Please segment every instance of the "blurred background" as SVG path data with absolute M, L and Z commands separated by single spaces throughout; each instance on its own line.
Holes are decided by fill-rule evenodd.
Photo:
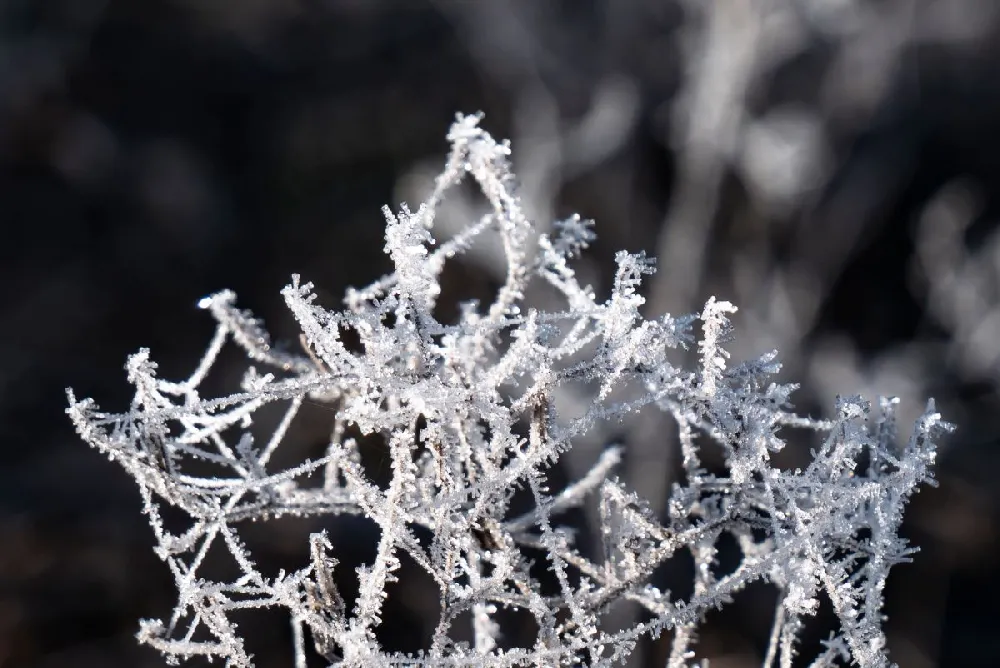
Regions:
M 898 395 L 908 422 L 931 395 L 959 430 L 940 452 L 937 488 L 921 491 L 910 507 L 904 533 L 922 549 L 914 563 L 893 570 L 886 608 L 891 657 L 904 668 L 1000 666 L 999 634 L 1000 366 L 1000 4 L 975 0 L 75 0 L 1 0 L 0 5 L 0 604 L 0 667 L 159 666 L 163 659 L 134 641 L 138 618 L 168 615 L 174 600 L 173 580 L 155 556 L 134 482 L 74 436 L 64 412 L 67 385 L 110 410 L 124 409 L 131 397 L 122 366 L 128 354 L 149 346 L 165 378 L 189 374 L 210 337 L 213 323 L 194 304 L 205 294 L 231 287 L 280 340 L 294 342 L 298 334 L 277 293 L 299 271 L 335 303 L 347 285 L 362 285 L 384 273 L 382 204 L 420 203 L 447 150 L 444 136 L 456 112 L 485 111 L 484 128 L 511 139 L 525 204 L 542 227 L 573 212 L 597 220 L 598 241 L 578 266 L 599 294 L 607 294 L 616 249 L 658 255 L 659 273 L 647 284 L 648 314 L 697 312 L 710 294 L 739 304 L 735 358 L 779 348 L 786 380 L 801 382 L 796 407 L 821 417 L 839 394 Z M 761 665 L 761 611 L 739 602 L 705 632 L 698 650 L 717 667 Z M 670 482 L 673 453 L 648 421 L 628 426 L 624 478 L 660 508 Z M 489 290 L 495 270 L 488 257 L 473 258 L 449 274 L 460 296 Z M 286 635 L 263 624 L 254 632 L 260 666 L 292 665 Z M 417 601 L 399 601 L 399 633 L 421 634 Z M 281 539 L 264 549 L 276 559 L 304 556 L 305 542 Z M 657 665 L 656 647 L 642 647 L 641 663 Z M 567 459 L 568 475 L 587 462 Z

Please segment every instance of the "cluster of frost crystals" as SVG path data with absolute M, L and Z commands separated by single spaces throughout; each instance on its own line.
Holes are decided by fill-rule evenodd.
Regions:
M 69 413 L 81 437 L 122 465 L 139 485 L 160 555 L 175 577 L 180 596 L 170 620 L 142 622 L 139 638 L 175 660 L 202 655 L 240 667 L 254 665 L 232 616 L 246 608 L 283 607 L 290 613 L 296 666 L 304 666 L 309 645 L 332 664 L 348 666 L 601 666 L 624 662 L 643 636 L 671 636 L 670 668 L 694 665 L 696 633 L 706 614 L 755 581 L 768 581 L 780 592 L 765 665 L 792 666 L 803 621 L 827 598 L 840 624 L 812 665 L 889 666 L 880 610 L 887 573 L 911 553 L 897 533 L 907 499 L 930 475 L 937 436 L 948 427 L 930 405 L 905 444 L 897 444 L 892 399 L 873 409 L 859 397 L 840 399 L 837 419 L 825 423 L 794 415 L 787 401 L 793 387 L 768 380 L 779 369 L 773 353 L 735 365 L 725 350 L 734 305 L 710 299 L 699 316 L 643 318 L 640 283 L 655 267 L 645 256 L 619 253 L 611 297 L 603 300 L 577 281 L 568 261 L 593 239 L 589 224 L 575 217 L 555 225 L 553 238 L 535 235 L 520 205 L 508 163 L 509 149 L 478 127 L 479 116 L 459 116 L 448 134 L 452 151 L 431 195 L 417 210 L 386 211 L 386 247 L 396 271 L 364 289 L 350 291 L 340 311 L 319 306 L 310 285 L 295 278 L 282 294 L 302 330 L 302 355 L 279 350 L 252 316 L 236 308 L 234 294 L 225 291 L 201 301 L 219 325 L 207 353 L 190 378 L 178 383 L 159 379 L 147 350 L 131 356 L 126 368 L 136 393 L 128 412 L 113 415 L 71 395 Z M 666 515 L 659 518 L 612 476 L 622 452 L 611 446 L 582 478 L 557 491 L 547 488 L 547 470 L 592 426 L 640 410 L 666 411 L 676 422 L 685 473 L 673 488 Z M 265 576 L 240 534 L 249 520 L 341 514 L 363 516 L 381 529 L 374 560 L 358 569 L 359 594 L 350 605 L 339 589 L 338 546 L 323 532 L 312 534 L 300 570 Z M 441 612 L 429 646 L 413 657 L 386 651 L 377 638 L 390 583 L 397 579 L 404 554 L 438 585 Z M 503 242 L 507 275 L 492 304 L 466 303 L 453 324 L 434 317 L 442 266 L 489 230 Z M 329 404 L 335 421 L 324 456 L 279 469 L 272 464 L 305 401 Z M 446 191 L 471 176 L 489 202 L 486 214 L 443 244 L 432 237 L 435 211 Z M 237 394 L 203 398 L 198 389 L 227 341 L 236 343 L 254 363 Z M 654 570 L 684 550 L 695 560 L 693 594 L 682 599 L 649 584 Z M 813 461 L 803 470 L 783 470 L 770 463 L 791 428 L 818 432 Z M 391 479 L 378 485 L 362 464 L 356 433 L 383 437 L 391 454 Z M 589 503 L 599 520 L 599 549 L 586 549 L 566 522 L 566 510 Z M 500 609 L 518 609 L 532 616 L 538 632 L 528 647 L 506 644 Z M 545 281 L 566 306 L 562 311 L 540 312 L 522 305 L 529 281 Z M 202 570 L 211 547 L 224 547 L 240 573 L 230 581 L 210 581 Z M 284 417 L 266 440 L 253 438 L 255 411 L 269 403 L 285 407 Z M 647 611 L 629 628 L 607 628 L 607 611 L 625 600 Z M 733 571 L 720 574 L 715 555 L 724 533 L 737 541 L 743 558 Z M 555 393 L 569 383 L 586 389 L 587 405 L 563 410 Z M 165 529 L 163 504 L 182 510 L 191 522 L 180 534 Z M 701 462 L 706 445 L 725 455 L 725 474 L 710 473 Z M 695 344 L 698 362 L 689 371 L 670 362 Z M 515 491 L 532 500 L 529 510 L 510 508 Z M 538 554 L 544 555 L 548 588 L 539 581 Z

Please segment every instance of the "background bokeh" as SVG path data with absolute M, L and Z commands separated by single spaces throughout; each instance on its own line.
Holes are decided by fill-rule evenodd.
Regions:
M 802 383 L 796 406 L 821 416 L 838 393 L 897 394 L 912 418 L 929 395 L 960 429 L 941 452 L 937 486 L 915 497 L 905 531 L 922 550 L 913 563 L 894 570 L 886 607 L 891 655 L 904 668 L 999 666 L 1000 460 L 1000 209 L 1000 5 L 982 0 L 147 0 L 3 0 L 0 4 L 0 558 L 0 666 L 163 666 L 159 655 L 134 643 L 138 617 L 167 615 L 174 599 L 170 576 L 150 550 L 152 543 L 132 481 L 75 437 L 64 413 L 66 385 L 110 409 L 123 409 L 130 397 L 122 366 L 127 355 L 146 345 L 169 378 L 191 370 L 213 329 L 197 298 L 231 287 L 282 341 L 297 335 L 278 293 L 292 272 L 302 273 L 334 301 L 347 285 L 361 285 L 383 274 L 381 205 L 418 201 L 446 152 L 444 135 L 456 111 L 484 111 L 488 131 L 511 139 L 526 206 L 542 226 L 573 211 L 597 220 L 598 241 L 579 266 L 599 294 L 606 293 L 615 249 L 644 250 L 659 257 L 659 273 L 647 287 L 648 312 L 691 312 L 711 294 L 738 303 L 736 356 L 779 348 L 786 377 Z M 628 453 L 623 477 L 661 507 L 671 477 L 671 449 L 654 419 L 623 426 Z M 700 646 L 714 666 L 759 666 L 759 610 L 750 606 L 720 620 Z M 488 290 L 496 267 L 482 255 L 449 273 L 457 297 Z M 291 665 L 286 638 L 263 623 L 255 632 L 261 666 Z M 420 626 L 418 591 L 398 606 L 400 632 Z M 279 561 L 302 545 L 278 533 L 270 549 Z M 565 464 L 571 474 L 600 443 L 600 435 Z

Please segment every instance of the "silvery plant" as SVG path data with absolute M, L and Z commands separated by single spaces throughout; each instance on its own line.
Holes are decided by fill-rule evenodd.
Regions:
M 778 593 L 764 666 L 891 666 L 882 625 L 883 592 L 889 570 L 914 552 L 898 534 L 905 504 L 921 484 L 930 481 L 936 441 L 948 427 L 930 404 L 907 438 L 897 437 L 893 399 L 838 398 L 833 420 L 816 420 L 793 413 L 788 399 L 795 386 L 772 380 L 780 368 L 774 352 L 736 364 L 728 358 L 733 305 L 711 298 L 696 316 L 644 318 L 639 284 L 655 264 L 642 254 L 618 253 L 611 295 L 604 299 L 578 280 L 569 263 L 593 238 L 590 222 L 574 217 L 552 224 L 551 234 L 539 234 L 522 207 L 508 160 L 510 148 L 480 128 L 480 116 L 459 116 L 449 131 L 450 155 L 427 200 L 416 209 L 386 210 L 385 250 L 395 271 L 365 288 L 348 290 L 341 310 L 321 306 L 311 285 L 294 276 L 281 294 L 301 329 L 301 345 L 274 346 L 262 326 L 225 291 L 200 301 L 218 324 L 207 352 L 187 380 L 164 381 L 146 349 L 130 357 L 125 368 L 136 393 L 127 412 L 109 413 L 69 392 L 69 414 L 81 438 L 120 464 L 138 484 L 160 556 L 177 581 L 177 603 L 169 620 L 142 620 L 137 638 L 175 662 L 201 655 L 239 668 L 255 665 L 234 617 L 247 609 L 280 608 L 288 612 L 295 665 L 305 667 L 309 654 L 341 666 L 601 666 L 625 663 L 645 638 L 665 637 L 668 668 L 698 665 L 697 635 L 709 611 L 726 605 L 751 583 L 765 582 Z M 660 515 L 613 475 L 629 444 L 608 446 L 581 478 L 557 486 L 552 475 L 561 457 L 599 423 L 619 421 L 638 411 L 662 411 L 670 418 L 682 468 Z M 424 649 L 411 655 L 387 650 L 378 633 L 395 582 L 405 575 L 402 558 L 415 564 L 435 583 L 439 613 Z M 452 323 L 438 318 L 444 264 L 481 243 L 501 246 L 507 272 L 492 304 L 462 303 Z M 316 523 L 297 570 L 266 573 L 240 532 L 283 516 L 309 517 Z M 435 216 L 448 191 L 471 177 L 486 199 L 485 213 L 447 241 L 433 237 Z M 278 467 L 304 403 L 329 406 L 331 433 L 323 451 Z M 338 565 L 338 544 L 325 530 L 347 515 L 376 525 L 374 558 L 352 570 Z M 206 377 L 230 342 L 251 360 L 238 392 L 219 397 L 201 396 Z M 679 554 L 693 560 L 693 586 L 682 596 L 654 587 L 654 571 Z M 811 657 L 802 657 L 802 629 L 824 600 L 837 619 L 836 629 Z M 779 466 L 771 460 L 792 439 L 813 439 L 811 459 L 803 469 Z M 383 439 L 390 473 L 379 481 L 362 460 L 363 440 Z M 205 555 L 221 548 L 233 565 L 231 578 L 211 579 Z M 531 639 L 514 644 L 506 626 L 514 611 L 533 620 Z M 530 284 L 553 295 L 554 309 L 530 309 L 524 296 Z M 739 564 L 722 570 L 718 557 L 722 539 L 738 546 Z M 260 416 L 278 406 L 283 415 L 262 435 Z M 177 530 L 165 516 L 179 513 L 186 522 Z M 590 533 L 580 531 L 580 516 L 592 518 Z M 632 605 L 634 615 L 611 614 Z M 357 578 L 349 597 L 343 583 Z

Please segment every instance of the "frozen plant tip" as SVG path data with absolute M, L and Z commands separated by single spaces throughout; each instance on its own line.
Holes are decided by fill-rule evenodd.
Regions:
M 450 155 L 428 198 L 417 210 L 386 211 L 386 251 L 396 270 L 366 288 L 348 291 L 344 310 L 328 310 L 296 275 L 281 294 L 302 329 L 303 355 L 275 347 L 258 321 L 237 307 L 230 291 L 208 297 L 199 304 L 217 320 L 217 332 L 192 376 L 178 383 L 161 380 L 146 349 L 129 358 L 126 371 L 136 393 L 127 413 L 106 413 L 69 392 L 69 414 L 81 438 L 119 463 L 137 481 L 161 557 L 170 568 L 180 594 L 168 621 L 142 621 L 139 638 L 174 660 L 201 655 L 241 667 L 254 665 L 233 616 L 246 608 L 280 607 L 289 611 L 295 665 L 304 667 L 311 647 L 330 664 L 349 666 L 603 666 L 623 662 L 643 637 L 670 633 L 669 668 L 695 665 L 696 632 L 707 614 L 755 581 L 771 582 L 779 594 L 765 665 L 791 666 L 803 622 L 826 597 L 840 624 L 811 665 L 889 666 L 881 612 L 887 572 L 912 552 L 898 534 L 906 501 L 919 485 L 930 480 L 936 439 L 947 427 L 930 404 L 906 443 L 897 443 L 893 400 L 882 400 L 874 410 L 860 397 L 840 399 L 834 420 L 822 421 L 796 416 L 787 401 L 794 387 L 769 381 L 778 368 L 774 353 L 734 365 L 725 349 L 734 305 L 710 298 L 700 316 L 643 318 L 640 281 L 655 268 L 645 256 L 619 252 L 613 290 L 606 301 L 578 281 L 568 261 L 593 239 L 590 225 L 575 217 L 555 225 L 553 238 L 535 233 L 519 202 L 508 161 L 509 148 L 479 128 L 479 116 L 459 116 L 449 132 Z M 580 480 L 550 491 L 549 470 L 598 421 L 615 421 L 639 410 L 667 412 L 675 424 L 684 468 L 661 518 L 611 475 L 622 453 L 609 447 Z M 373 559 L 357 569 L 357 596 L 344 597 L 340 584 L 353 576 L 337 566 L 338 546 L 324 530 L 313 533 L 295 572 L 265 573 L 239 533 L 249 521 L 289 516 L 361 516 L 379 528 Z M 438 591 L 440 613 L 424 650 L 415 656 L 389 652 L 377 637 L 390 585 L 400 577 L 403 557 L 427 573 Z M 507 275 L 488 307 L 465 303 L 455 323 L 440 322 L 435 314 L 443 264 L 482 240 L 488 230 L 502 243 Z M 299 410 L 306 401 L 330 406 L 333 424 L 325 451 L 296 464 L 275 467 Z M 435 214 L 446 192 L 471 176 L 489 203 L 485 215 L 445 242 L 432 237 Z M 231 340 L 253 361 L 239 392 L 219 398 L 202 397 L 199 390 L 220 351 Z M 686 550 L 694 558 L 694 591 L 683 599 L 649 584 L 656 568 Z M 782 470 L 770 462 L 791 429 L 818 432 L 813 460 L 803 470 Z M 363 465 L 359 436 L 384 438 L 389 456 L 389 480 L 377 481 Z M 594 550 L 570 530 L 566 511 L 590 504 L 600 522 Z M 503 609 L 529 614 L 537 631 L 525 646 L 512 646 L 505 634 Z M 535 280 L 561 299 L 563 310 L 537 311 L 524 305 L 526 288 Z M 212 581 L 203 568 L 211 548 L 228 553 L 237 576 Z M 743 558 L 733 571 L 720 574 L 715 557 L 724 534 L 736 542 Z M 252 429 L 256 410 L 274 404 L 285 412 L 265 439 Z M 645 611 L 625 628 L 609 628 L 608 611 L 627 602 Z M 676 350 L 697 343 L 699 362 L 689 371 L 674 365 Z M 175 534 L 162 519 L 165 505 L 181 510 L 188 524 Z M 723 454 L 727 467 L 711 472 L 700 462 L 706 445 Z M 571 384 L 586 403 L 567 407 L 559 403 Z

